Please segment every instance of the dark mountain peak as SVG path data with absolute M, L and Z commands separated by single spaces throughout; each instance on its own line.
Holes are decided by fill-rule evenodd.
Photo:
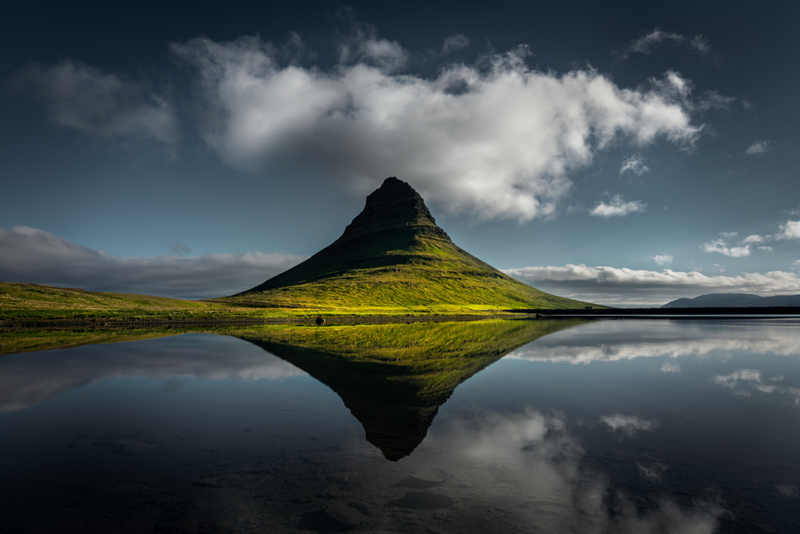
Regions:
M 346 229 L 342 237 L 344 239 L 400 227 L 434 227 L 446 237 L 446 234 L 437 227 L 434 218 L 427 207 L 422 197 L 407 183 L 394 177 L 390 177 L 385 180 L 381 186 L 367 197 L 365 207 Z

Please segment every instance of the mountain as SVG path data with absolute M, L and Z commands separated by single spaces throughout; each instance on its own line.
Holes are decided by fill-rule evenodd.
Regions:
M 775 296 L 765 297 L 749 294 L 718 293 L 720 294 L 710 294 L 699 296 L 693 299 L 683 298 L 670 302 L 662 306 L 662 308 L 729 307 L 775 307 L 800 306 L 800 295 L 784 296 Z
M 339 239 L 307 260 L 251 289 L 221 300 L 260 306 L 397 310 L 425 308 L 439 310 L 517 308 L 583 308 L 586 303 L 544 293 L 512 278 L 456 246 L 436 222 L 420 195 L 408 184 L 396 178 L 387 178 L 379 188 L 367 197 L 365 209 L 349 224 Z

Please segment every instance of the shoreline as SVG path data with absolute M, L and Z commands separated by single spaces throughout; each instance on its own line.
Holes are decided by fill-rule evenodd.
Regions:
M 327 316 L 322 314 L 310 316 L 263 317 L 257 318 L 252 317 L 203 319 L 165 318 L 142 319 L 120 318 L 60 319 L 0 320 L 0 330 L 55 329 L 118 329 L 167 326 L 172 327 L 243 325 L 328 326 L 333 325 L 366 324 L 392 324 L 434 322 L 462 322 L 499 319 L 537 319 L 537 314 L 515 313 L 475 314 L 417 315 L 337 315 Z

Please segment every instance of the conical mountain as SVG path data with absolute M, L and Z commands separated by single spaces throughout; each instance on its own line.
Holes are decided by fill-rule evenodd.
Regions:
M 436 307 L 453 311 L 458 309 L 515 308 L 582 308 L 586 303 L 547 294 L 515 280 L 458 247 L 438 225 L 421 197 L 409 184 L 396 178 L 387 178 L 379 188 L 367 197 L 365 209 L 349 224 L 339 239 L 300 264 L 268 280 L 260 285 L 226 300 L 282 307 L 408 309 Z

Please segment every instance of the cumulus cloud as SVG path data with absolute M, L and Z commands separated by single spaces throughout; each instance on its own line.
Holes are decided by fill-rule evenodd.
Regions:
M 661 272 L 602 266 L 592 267 L 581 264 L 568 264 L 563 266 L 539 266 L 508 269 L 504 270 L 507 274 L 542 290 L 573 298 L 612 305 L 661 305 L 670 300 L 711 292 L 752 293 L 775 295 L 788 295 L 800 293 L 800 278 L 794 272 L 774 271 L 763 273 L 744 273 L 734 276 L 709 276 L 696 271 L 684 272 L 667 269 Z
M 621 175 L 627 172 L 632 173 L 638 176 L 650 171 L 649 167 L 645 166 L 641 158 L 637 156 L 632 156 L 624 160 L 620 170 Z
M 719 253 L 729 257 L 745 257 L 750 255 L 751 251 L 749 245 L 734 247 L 728 247 L 724 239 L 717 239 L 700 246 L 701 250 L 708 253 Z
M 643 419 L 636 416 L 630 416 L 619 414 L 612 414 L 614 415 L 603 416 L 599 419 L 615 431 L 619 430 L 630 437 L 634 436 L 638 431 L 655 431 L 658 427 L 658 422 Z
M 617 216 L 625 216 L 631 213 L 638 212 L 642 212 L 646 211 L 646 204 L 640 201 L 632 201 L 626 202 L 621 195 L 615 195 L 608 203 L 601 201 L 590 211 L 590 215 L 606 218 Z
M 755 142 L 747 148 L 745 153 L 749 155 L 756 155 L 765 153 L 769 149 L 769 145 L 770 141 L 766 140 L 764 141 L 759 141 Z
M 19 74 L 18 83 L 39 95 L 44 102 L 48 119 L 53 123 L 101 138 L 136 138 L 166 145 L 174 145 L 178 139 L 177 121 L 173 107 L 166 98 L 150 90 L 144 82 L 122 78 L 87 65 L 67 59 L 51 66 L 33 65 L 26 66 Z
M 645 55 L 649 55 L 658 48 L 665 44 L 684 47 L 692 49 L 702 54 L 707 54 L 710 50 L 710 46 L 706 38 L 701 35 L 697 35 L 691 38 L 675 32 L 666 32 L 657 27 L 641 37 L 630 42 L 628 46 L 620 53 L 620 58 L 625 59 L 631 54 L 636 53 Z
M 673 262 L 674 256 L 665 254 L 663 255 L 657 255 L 653 257 L 654 262 L 658 265 L 663 266 L 668 266 Z
M 780 232 L 772 237 L 779 240 L 796 239 L 800 239 L 800 221 L 791 221 L 781 224 Z
M 690 84 L 676 73 L 634 89 L 621 88 L 604 75 L 590 68 L 560 74 L 535 70 L 526 64 L 527 48 L 522 46 L 505 53 L 489 53 L 473 64 L 445 64 L 434 78 L 399 72 L 406 54 L 398 44 L 363 34 L 349 42 L 337 65 L 326 68 L 286 62 L 259 38 L 245 37 L 229 42 L 216 42 L 204 37 L 171 45 L 176 57 L 196 69 L 201 107 L 202 136 L 227 164 L 246 169 L 268 169 L 272 164 L 312 165 L 361 191 L 373 188 L 387 175 L 396 175 L 413 184 L 426 198 L 452 211 L 469 212 L 483 218 L 500 217 L 524 220 L 553 216 L 560 200 L 571 187 L 570 173 L 591 163 L 596 154 L 615 142 L 641 147 L 664 139 L 683 148 L 692 147 L 703 129 L 692 120 L 694 109 L 688 99 Z
M 448 54 L 468 47 L 470 43 L 468 38 L 466 36 L 459 34 L 456 35 L 450 36 L 444 39 L 443 48 L 442 47 L 443 53 Z
M 121 257 L 78 245 L 46 231 L 17 225 L 10 230 L 0 229 L 0 280 L 75 287 L 91 290 L 138 293 L 187 298 L 203 298 L 225 296 L 248 289 L 302 261 L 303 257 L 283 253 L 209 254 L 194 256 L 165 255 L 142 257 Z

